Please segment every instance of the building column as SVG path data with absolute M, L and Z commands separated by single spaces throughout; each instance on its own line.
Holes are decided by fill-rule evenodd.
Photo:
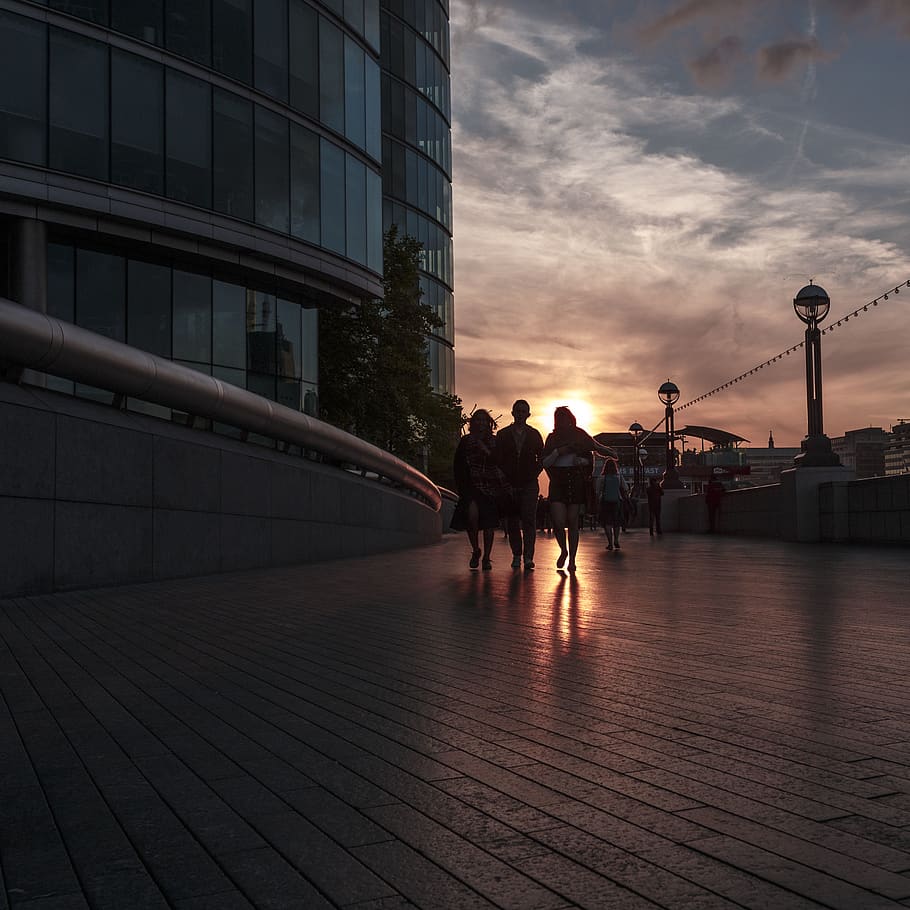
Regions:
M 47 227 L 45 222 L 29 218 L 19 218 L 12 226 L 10 233 L 11 248 L 10 263 L 10 296 L 12 300 L 26 307 L 43 313 L 47 312 L 48 283 L 47 278 Z M 7 379 L 37 386 L 45 386 L 45 374 L 34 370 L 13 368 L 7 372 Z

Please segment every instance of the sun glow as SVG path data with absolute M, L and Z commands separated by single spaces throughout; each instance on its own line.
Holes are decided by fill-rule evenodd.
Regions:
M 546 422 L 547 426 L 551 429 L 553 413 L 557 406 L 567 406 L 575 416 L 578 426 L 590 432 L 597 432 L 592 426 L 594 414 L 592 406 L 586 401 L 576 398 L 552 399 L 539 413 L 540 423 Z

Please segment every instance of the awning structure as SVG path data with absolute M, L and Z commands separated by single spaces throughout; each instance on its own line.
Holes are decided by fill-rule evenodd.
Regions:
M 715 445 L 724 446 L 734 446 L 741 442 L 750 442 L 749 440 L 737 435 L 721 429 L 699 426 L 689 425 L 681 429 L 676 429 L 676 436 L 693 437 L 707 441 Z

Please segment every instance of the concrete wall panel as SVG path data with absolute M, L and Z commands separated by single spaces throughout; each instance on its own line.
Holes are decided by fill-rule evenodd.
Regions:
M 15 497 L 53 498 L 55 482 L 55 414 L 21 407 L 3 402 L 0 406 L 0 463 L 4 468 L 0 473 L 0 495 Z
M 271 514 L 271 488 L 269 476 L 270 462 L 264 458 L 238 454 L 232 451 L 224 451 L 221 458 L 221 511 L 228 514 L 265 517 Z
M 216 573 L 221 570 L 221 524 L 219 514 L 182 510 L 156 509 L 154 513 L 154 576 L 159 579 Z
M 219 511 L 221 496 L 221 453 L 218 449 L 200 445 L 189 445 L 185 442 L 167 438 L 154 438 L 154 480 L 153 501 L 156 508 L 215 512 Z
M 277 462 L 272 464 L 270 469 L 271 499 L 271 513 L 273 517 L 294 520 L 303 520 L 312 516 L 312 487 L 319 479 L 306 469 L 306 464 L 289 464 Z
M 151 506 L 153 501 L 153 449 L 150 438 L 146 434 L 107 424 L 58 414 L 56 438 L 56 499 L 77 502 L 91 502 L 130 506 Z
M 119 506 L 88 502 L 75 503 L 59 501 L 55 504 L 54 550 L 55 566 L 55 588 L 62 589 L 145 581 L 153 579 L 153 518 L 151 508 Z
M 220 516 L 221 534 L 221 571 L 231 571 L 268 566 L 271 561 L 271 528 L 270 519 L 256 516 L 225 514 Z
M 50 500 L 7 497 L 0 498 L 0 595 L 10 596 L 44 592 L 52 589 L 54 578 L 54 503 Z

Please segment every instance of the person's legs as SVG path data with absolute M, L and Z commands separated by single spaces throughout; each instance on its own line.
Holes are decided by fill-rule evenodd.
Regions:
M 511 550 L 513 556 L 512 567 L 519 567 L 522 551 L 521 521 L 518 513 L 514 511 L 510 511 L 506 519 L 508 536 Z
M 476 501 L 471 501 L 468 507 L 467 514 L 467 520 L 468 524 L 466 530 L 467 535 L 472 548 L 472 556 L 470 562 L 470 568 L 477 568 L 481 554 L 478 542 L 479 510 Z
M 568 555 L 565 532 L 567 508 L 566 504 L 561 502 L 553 501 L 550 505 L 550 510 L 552 527 L 555 538 L 560 547 L 560 555 L 557 561 L 557 568 L 562 568 Z
M 533 565 L 536 540 L 536 517 L 537 499 L 539 491 L 538 484 L 535 482 L 522 489 L 519 502 L 521 528 L 523 539 L 523 552 L 525 566 Z
M 615 516 L 612 529 L 613 533 L 613 539 L 614 547 L 617 549 L 621 548 L 620 541 L 621 517 L 617 512 L 616 518 Z
M 495 528 L 488 528 L 483 530 L 483 560 L 482 567 L 485 571 L 491 568 L 491 564 L 490 557 L 493 545 Z
M 649 532 L 650 536 L 654 536 L 655 530 L 656 518 L 656 514 L 654 509 L 649 507 Z
M 575 559 L 578 547 L 579 537 L 579 522 L 580 504 L 569 504 L 567 507 L 567 525 L 569 554 L 568 569 L 570 572 L 575 570 Z

